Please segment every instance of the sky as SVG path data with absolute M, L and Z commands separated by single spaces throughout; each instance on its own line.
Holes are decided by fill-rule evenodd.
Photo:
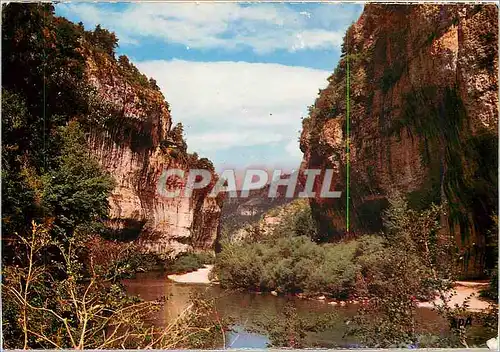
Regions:
M 278 168 L 289 171 L 299 167 L 302 156 L 298 142 L 301 126 L 301 118 L 307 116 L 307 107 L 313 104 L 320 89 L 324 88 L 339 59 L 342 40 L 347 27 L 359 17 L 363 8 L 362 4 L 270 3 L 69 3 L 56 5 L 56 14 L 75 22 L 83 22 L 86 29 L 93 29 L 97 24 L 116 33 L 119 39 L 118 55 L 125 54 L 146 75 L 156 80 L 170 106 L 174 123 L 182 122 L 189 151 L 211 159 L 218 171 L 229 168 L 242 169 L 252 167 Z

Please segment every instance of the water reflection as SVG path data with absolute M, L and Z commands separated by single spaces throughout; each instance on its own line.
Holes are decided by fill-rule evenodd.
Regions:
M 266 348 L 269 343 L 269 339 L 264 335 L 259 333 L 253 332 L 248 332 L 243 326 L 239 325 L 233 325 L 231 330 L 227 335 L 226 348 Z
M 343 307 L 329 305 L 321 301 L 315 301 L 305 300 L 293 297 L 277 297 L 267 294 L 260 295 L 253 293 L 227 291 L 215 286 L 171 283 L 164 275 L 157 273 L 139 274 L 135 279 L 124 280 L 123 282 L 130 294 L 139 296 L 146 300 L 153 300 L 162 297 L 167 297 L 168 299 L 162 310 L 158 312 L 154 318 L 154 324 L 165 325 L 177 316 L 188 306 L 190 294 L 197 292 L 203 292 L 209 296 L 216 298 L 216 306 L 221 316 L 230 319 L 234 324 L 226 339 L 226 347 L 239 348 L 265 348 L 269 341 L 264 332 L 260 331 L 256 332 L 257 322 L 279 316 L 288 302 L 292 301 L 298 315 L 304 318 L 323 313 L 337 313 L 331 329 L 317 333 L 308 333 L 306 340 L 307 346 L 328 347 L 355 347 L 360 343 L 355 337 L 344 337 L 347 327 L 344 320 L 351 318 L 356 312 L 358 306 L 354 305 Z M 429 309 L 423 308 L 418 310 L 419 327 L 423 330 L 437 333 L 446 331 L 446 324 L 436 313 Z

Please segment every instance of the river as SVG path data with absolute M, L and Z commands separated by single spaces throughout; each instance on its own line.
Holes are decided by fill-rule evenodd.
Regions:
M 333 327 L 320 333 L 307 333 L 306 342 L 308 346 L 332 348 L 342 348 L 359 346 L 360 341 L 353 337 L 344 337 L 347 327 L 345 322 L 356 313 L 358 305 L 350 305 L 343 307 L 329 305 L 321 301 L 307 300 L 294 297 L 273 296 L 269 294 L 261 294 L 246 292 L 239 292 L 224 290 L 216 285 L 186 284 L 174 283 L 165 278 L 165 274 L 152 272 L 139 274 L 133 279 L 122 280 L 129 294 L 139 296 L 145 300 L 153 300 L 163 296 L 168 298 L 164 307 L 155 317 L 155 324 L 162 325 L 175 318 L 188 304 L 190 294 L 196 292 L 204 292 L 210 296 L 216 298 L 216 306 L 220 316 L 228 318 L 232 321 L 232 331 L 228 332 L 225 347 L 238 348 L 266 348 L 269 341 L 265 332 L 255 333 L 256 323 L 262 320 L 279 316 L 286 304 L 291 301 L 296 309 L 297 315 L 305 318 L 323 313 L 336 313 Z M 444 335 L 447 330 L 447 323 L 430 308 L 418 308 L 417 315 L 419 330 Z M 490 337 L 485 337 L 484 341 Z

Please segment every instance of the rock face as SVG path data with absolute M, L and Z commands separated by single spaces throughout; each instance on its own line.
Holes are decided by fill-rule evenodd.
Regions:
M 269 198 L 270 183 L 259 189 L 254 189 L 249 191 L 248 197 L 236 197 L 232 198 L 228 196 L 224 201 L 224 205 L 222 209 L 221 221 L 222 227 L 227 234 L 237 230 L 240 230 L 250 224 L 258 222 L 264 214 L 270 210 L 284 205 L 296 198 L 296 194 L 302 190 L 302 185 L 299 178 L 295 192 L 294 197 L 286 197 L 287 188 L 281 185 L 277 187 L 276 197 Z M 288 175 L 283 175 L 283 178 L 288 178 Z
M 3 71 L 2 92 L 16 104 L 2 104 L 2 108 L 15 105 L 17 109 L 2 116 L 2 135 L 11 140 L 10 159 L 3 153 L 2 165 L 8 165 L 10 174 L 16 175 L 26 168 L 33 168 L 35 176 L 42 177 L 58 163 L 50 148 L 61 148 L 56 138 L 47 138 L 59 135 L 58 129 L 74 121 L 87 137 L 89 149 L 117 182 L 110 199 L 109 237 L 140 241 L 147 248 L 163 253 L 212 248 L 218 232 L 221 198 L 207 198 L 206 191 L 199 190 L 188 198 L 161 198 L 157 190 L 163 170 L 170 168 L 186 170 L 193 168 L 214 170 L 210 161 L 187 152 L 187 146 L 183 138 L 182 124 L 173 126 L 168 104 L 154 80 L 146 78 L 124 55 L 116 58 L 117 36 L 99 25 L 91 30 L 85 29 L 82 23 L 75 24 L 62 17 L 55 16 L 55 7 L 51 4 L 32 3 L 2 5 L 2 55 Z M 15 178 L 15 186 L 9 188 L 12 200 L 6 207 L 6 224 L 13 215 L 18 219 L 11 221 L 9 232 L 20 232 L 21 225 L 39 217 L 38 211 L 45 217 L 45 204 L 32 194 L 39 194 L 37 182 L 26 182 L 26 186 Z M 100 216 L 102 211 L 93 212 L 87 208 L 92 217 Z M 85 223 L 92 223 L 91 219 L 85 218 Z M 73 233 L 74 229 L 68 226 L 68 232 Z M 69 213 L 69 206 L 61 206 Z M 89 206 L 86 201 L 82 209 Z M 96 175 L 88 175 L 91 180 Z M 177 181 L 172 180 L 170 187 Z M 59 215 L 59 209 L 53 213 Z
M 396 190 L 406 195 L 410 206 L 422 210 L 432 203 L 447 201 L 447 215 L 443 222 L 444 228 L 455 237 L 463 251 L 464 271 L 468 276 L 479 276 L 487 263 L 486 237 L 493 224 L 492 215 L 497 214 L 498 116 L 498 10 L 495 5 L 457 6 L 435 5 L 371 5 L 366 5 L 361 17 L 347 31 L 342 50 L 342 57 L 326 89 L 322 90 L 303 125 L 300 148 L 304 153 L 302 168 L 335 169 L 334 189 L 345 191 L 346 179 L 346 84 L 347 60 L 350 68 L 350 166 L 351 232 L 370 233 L 379 231 L 382 226 L 380 213 L 387 205 L 387 195 Z M 314 216 L 332 239 L 344 238 L 346 230 L 346 192 L 340 200 L 312 199 L 311 204 Z
M 161 254 L 174 254 L 190 250 L 212 249 L 217 236 L 222 203 L 222 198 L 209 198 L 206 191 L 196 189 L 191 197 L 180 197 L 168 198 L 160 196 L 158 189 L 160 178 L 165 169 L 177 168 L 186 171 L 190 168 L 199 168 L 210 169 L 215 177 L 213 167 L 207 159 L 198 159 L 197 155 L 187 153 L 181 130 L 179 135 L 175 136 L 168 104 L 153 81 L 148 81 L 123 56 L 118 60 L 106 55 L 92 50 L 83 54 L 86 58 L 86 72 L 92 86 L 96 88 L 100 100 L 106 107 L 103 112 L 106 118 L 99 116 L 99 123 L 94 126 L 90 125 L 89 143 L 93 152 L 99 159 L 101 163 L 115 178 L 116 186 L 110 198 L 110 219 L 107 224 L 115 231 L 116 236 L 129 239 L 136 239 L 148 249 Z

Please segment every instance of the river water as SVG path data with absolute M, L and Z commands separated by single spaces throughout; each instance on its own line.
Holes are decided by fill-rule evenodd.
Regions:
M 223 290 L 218 285 L 181 284 L 170 281 L 161 273 L 140 273 L 133 279 L 122 280 L 129 294 L 139 296 L 145 300 L 153 300 L 163 297 L 167 297 L 166 304 L 155 318 L 155 324 L 164 325 L 183 311 L 189 303 L 190 294 L 197 292 L 203 292 L 209 296 L 216 298 L 216 307 L 219 313 L 223 317 L 229 318 L 232 323 L 232 329 L 226 338 L 226 347 L 237 348 L 264 348 L 268 346 L 269 339 L 264 331 L 255 332 L 258 322 L 281 315 L 286 304 L 291 302 L 296 309 L 297 315 L 305 318 L 324 313 L 335 313 L 333 327 L 320 333 L 307 333 L 306 344 L 310 346 L 330 348 L 353 348 L 359 345 L 360 341 L 353 337 L 346 337 L 345 333 L 347 328 L 346 321 L 356 313 L 358 305 L 350 305 L 343 307 L 329 305 L 322 301 L 306 300 L 294 297 L 276 297 L 269 294 L 261 294 L 246 292 L 238 292 Z M 417 315 L 419 330 L 442 335 L 446 334 L 447 328 L 447 323 L 431 309 L 419 307 Z

